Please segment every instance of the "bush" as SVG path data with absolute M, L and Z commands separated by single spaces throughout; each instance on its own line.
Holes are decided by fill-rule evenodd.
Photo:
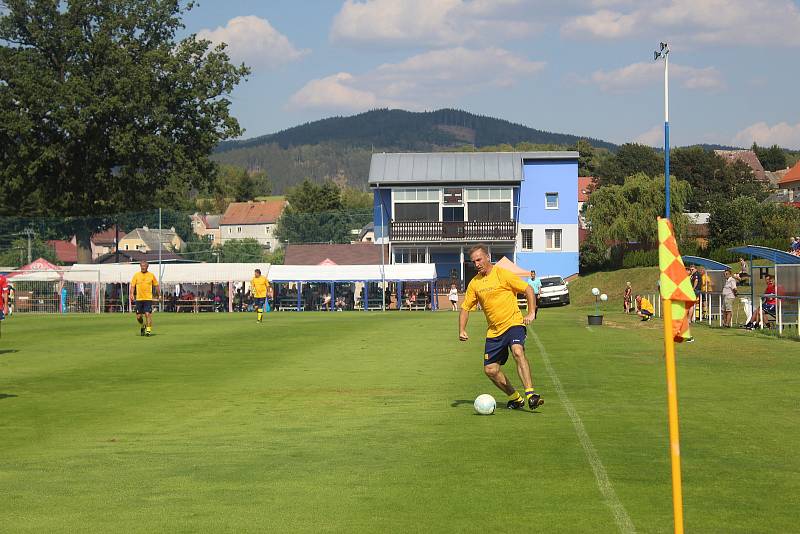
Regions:
M 659 261 L 658 256 L 658 249 L 651 250 L 639 250 L 626 252 L 622 260 L 622 267 L 626 269 L 637 267 L 643 267 L 658 266 Z

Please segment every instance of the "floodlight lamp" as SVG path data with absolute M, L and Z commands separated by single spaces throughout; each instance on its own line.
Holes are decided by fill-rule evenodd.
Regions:
M 662 42 L 660 44 L 660 50 L 662 51 L 667 48 L 667 44 L 668 43 Z
M 654 61 L 657 61 L 659 59 L 660 55 L 658 51 L 654 51 Z

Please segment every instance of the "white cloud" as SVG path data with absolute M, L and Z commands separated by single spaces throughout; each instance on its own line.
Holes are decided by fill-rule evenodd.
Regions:
M 640 62 L 610 71 L 596 70 L 586 82 L 595 84 L 604 92 L 621 93 L 634 91 L 663 81 L 664 65 L 659 62 Z M 725 83 L 719 71 L 714 67 L 698 68 L 674 64 L 670 64 L 670 74 L 671 80 L 676 80 L 683 88 L 711 91 L 717 91 L 725 88 Z
M 224 43 L 228 45 L 227 51 L 234 62 L 243 62 L 252 67 L 274 67 L 297 60 L 309 52 L 308 50 L 299 50 L 292 45 L 286 36 L 277 31 L 267 20 L 254 16 L 240 16 L 229 20 L 225 27 L 218 27 L 214 30 L 204 29 L 198 32 L 198 37 L 209 40 L 215 44 Z
M 736 134 L 732 142 L 735 146 L 742 146 L 749 147 L 754 142 L 762 146 L 769 146 L 776 144 L 785 148 L 796 149 L 800 149 L 800 123 L 793 125 L 783 122 L 771 126 L 762 121 L 751 125 Z
M 692 42 L 706 44 L 800 46 L 800 6 L 790 0 L 644 0 L 637 2 L 629 2 L 609 0 L 594 0 L 587 3 L 586 7 L 595 11 L 567 19 L 561 26 L 562 35 L 575 38 L 600 39 L 617 39 L 637 35 L 664 35 L 677 42 Z
M 401 62 L 383 64 L 371 71 L 358 75 L 342 73 L 310 81 L 290 98 L 289 107 L 295 109 L 309 108 L 352 111 L 381 107 L 413 109 L 428 109 L 443 105 L 455 105 L 455 101 L 463 95 L 488 88 L 500 88 L 514 85 L 519 79 L 538 73 L 546 64 L 529 60 L 501 48 L 489 48 L 478 50 L 457 47 L 443 50 L 437 50 L 413 56 Z
M 653 147 L 659 147 L 664 145 L 664 125 L 658 125 L 645 132 L 635 137 L 633 142 Z
M 622 13 L 608 10 L 601 10 L 589 15 L 578 16 L 567 22 L 562 26 L 562 34 L 573 37 L 589 37 L 607 39 L 614 39 L 628 36 L 633 34 L 637 28 L 637 18 L 636 14 L 627 15 Z
M 388 46 L 426 46 L 445 47 L 463 45 L 472 42 L 489 42 L 498 38 L 518 38 L 528 36 L 542 26 L 534 21 L 514 16 L 526 6 L 522 0 L 346 0 L 334 19 L 330 33 L 331 41 L 352 44 L 364 44 Z

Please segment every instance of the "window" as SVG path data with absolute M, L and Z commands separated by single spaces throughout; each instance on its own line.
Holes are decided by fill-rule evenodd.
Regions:
M 237 228 L 237 233 L 241 233 L 242 231 L 242 227 L 240 226 L 238 227 Z
M 395 255 L 395 263 L 426 263 L 426 252 L 424 248 L 412 248 L 410 249 L 396 249 L 394 253 Z
M 439 202 L 440 196 L 440 189 L 398 189 L 394 191 L 394 200 L 398 202 L 432 201 Z
M 466 197 L 467 201 L 512 201 L 512 188 L 473 188 L 466 190 Z
M 511 220 L 510 211 L 510 202 L 470 202 L 468 206 L 468 213 L 469 221 L 507 221 Z
M 545 229 L 545 250 L 561 250 L 561 245 L 562 229 Z
M 522 243 L 522 250 L 533 250 L 533 229 L 521 229 Z
M 446 222 L 457 221 L 461 222 L 464 221 L 464 207 L 442 207 L 442 220 Z
M 395 206 L 395 221 L 439 221 L 439 203 L 397 203 Z
M 550 192 L 545 194 L 545 209 L 558 209 L 558 192 Z

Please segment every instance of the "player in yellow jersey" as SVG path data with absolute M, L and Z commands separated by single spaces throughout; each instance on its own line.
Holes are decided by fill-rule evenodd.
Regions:
M 468 285 L 459 318 L 459 339 L 464 342 L 469 338 L 466 329 L 470 311 L 479 303 L 487 319 L 488 327 L 485 344 L 484 359 L 484 372 L 496 386 L 508 395 L 507 408 L 518 409 L 524 407 L 526 398 L 531 411 L 537 408 L 545 402 L 534 390 L 529 363 L 525 355 L 524 346 L 527 331 L 526 326 L 534 321 L 536 308 L 533 288 L 519 277 L 499 267 L 492 265 L 485 245 L 478 245 L 469 250 L 469 255 L 478 273 Z M 501 369 L 508 359 L 509 348 L 516 362 L 517 371 L 525 389 L 525 399 L 517 392 Z M 517 302 L 517 293 L 525 293 L 528 313 L 523 317 Z
M 158 296 L 158 282 L 154 274 L 148 271 L 148 262 L 142 261 L 140 264 L 140 272 L 135 273 L 132 279 L 130 286 L 131 293 L 135 302 L 135 308 L 137 321 L 140 325 L 140 335 L 145 336 L 150 336 L 152 332 L 152 303 Z
M 254 276 L 251 281 L 251 291 L 254 299 L 254 303 L 257 313 L 257 322 L 262 323 L 263 314 L 265 307 L 267 297 L 271 297 L 271 286 L 269 281 L 266 277 L 262 276 L 260 269 L 255 269 Z

